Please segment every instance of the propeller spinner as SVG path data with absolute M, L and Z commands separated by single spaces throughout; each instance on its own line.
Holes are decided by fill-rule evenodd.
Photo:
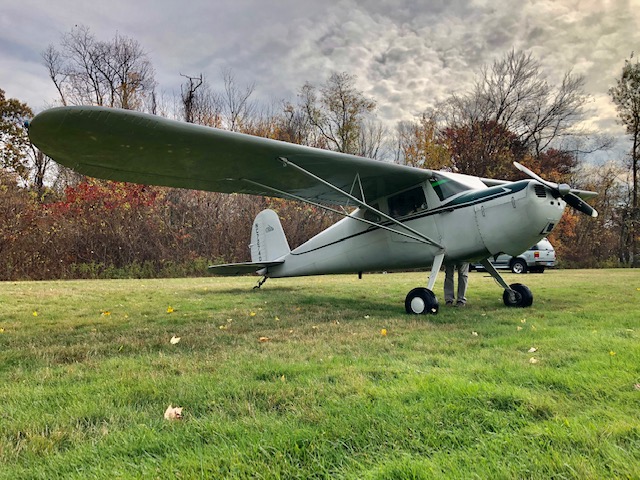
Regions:
M 579 211 L 594 218 L 598 216 L 597 211 L 583 200 L 577 195 L 573 193 L 573 189 L 566 183 L 559 184 L 545 180 L 523 165 L 517 162 L 513 162 L 517 169 L 549 188 L 565 201 L 568 204 Z

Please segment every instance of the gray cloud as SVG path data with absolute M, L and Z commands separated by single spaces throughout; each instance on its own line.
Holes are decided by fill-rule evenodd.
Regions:
M 50 43 L 59 44 L 60 35 L 78 24 L 87 25 L 98 38 L 111 39 L 116 32 L 134 38 L 149 52 L 161 90 L 178 92 L 182 73 L 193 75 L 203 72 L 214 84 L 220 81 L 220 70 L 231 67 L 239 81 L 256 84 L 256 95 L 265 101 L 293 98 L 304 81 L 323 82 L 333 70 L 356 74 L 358 87 L 377 100 L 380 118 L 390 124 L 414 116 L 452 93 L 469 89 L 481 66 L 492 63 L 512 48 L 530 51 L 540 62 L 551 82 L 558 82 L 568 70 L 586 77 L 586 90 L 593 96 L 587 124 L 622 137 L 625 131 L 618 125 L 607 91 L 614 83 L 631 50 L 640 50 L 640 8 L 627 0 L 504 0 L 497 2 L 482 0 L 403 1 L 387 0 L 314 2 L 309 0 L 266 2 L 255 0 L 216 1 L 140 0 L 132 4 L 127 0 L 100 2 L 25 0 L 4 6 L 0 16 L 0 88 L 39 111 L 56 98 L 39 55 Z

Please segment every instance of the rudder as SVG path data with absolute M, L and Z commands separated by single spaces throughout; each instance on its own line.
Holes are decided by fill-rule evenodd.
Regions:
M 290 253 L 290 248 L 278 216 L 276 212 L 270 209 L 265 209 L 258 214 L 255 219 L 252 228 L 250 249 L 252 262 L 268 262 L 280 259 Z

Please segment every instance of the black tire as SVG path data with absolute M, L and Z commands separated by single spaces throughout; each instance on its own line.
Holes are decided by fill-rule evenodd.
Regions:
M 512 298 L 509 291 L 505 290 L 503 294 L 503 301 L 506 306 L 509 307 L 525 308 L 531 306 L 533 302 L 533 295 L 531 291 L 528 287 L 520 283 L 510 284 L 511 291 L 512 289 L 515 293 L 515 299 Z
M 523 274 L 527 272 L 527 265 L 525 261 L 521 259 L 517 258 L 512 261 L 511 266 L 511 271 L 516 274 Z
M 439 304 L 435 295 L 432 291 L 422 287 L 418 287 L 411 290 L 408 294 L 405 300 L 405 309 L 408 314 L 437 314 L 439 309 Z

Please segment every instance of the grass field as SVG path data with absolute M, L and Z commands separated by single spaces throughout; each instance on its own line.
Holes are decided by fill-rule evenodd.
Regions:
M 442 308 L 438 316 L 407 316 L 402 305 L 407 291 L 426 282 L 426 273 L 397 274 L 270 280 L 258 291 L 252 291 L 256 277 L 228 278 L 0 283 L 0 478 L 284 478 L 410 479 L 433 478 L 640 478 L 640 273 L 633 270 L 555 271 L 537 275 L 505 275 L 508 282 L 525 282 L 535 294 L 532 309 L 508 309 L 502 305 L 502 290 L 483 273 L 471 273 L 467 308 Z M 184 407 L 182 421 L 168 421 L 162 417 L 169 404 Z M 442 277 L 435 288 L 441 297 Z

